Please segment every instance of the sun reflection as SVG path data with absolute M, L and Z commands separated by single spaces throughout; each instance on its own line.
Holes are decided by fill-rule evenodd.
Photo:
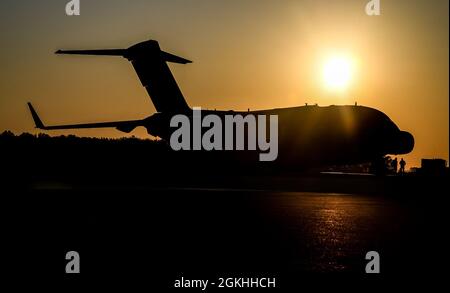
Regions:
M 301 257 L 307 256 L 309 260 L 308 270 L 320 272 L 343 271 L 354 265 L 350 260 L 354 257 L 358 258 L 362 251 L 367 251 L 367 243 L 372 243 L 374 235 L 372 232 L 378 230 L 377 226 L 385 223 L 379 219 L 380 207 L 374 203 L 374 199 L 363 195 L 356 197 L 351 195 L 319 193 L 315 194 L 305 193 L 296 193 L 283 196 L 282 205 L 289 211 L 287 221 L 293 227 L 293 232 L 298 238 L 300 242 L 309 249 Z

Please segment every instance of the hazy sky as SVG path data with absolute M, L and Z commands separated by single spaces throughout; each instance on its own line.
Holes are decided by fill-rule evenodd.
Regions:
M 188 65 L 170 65 L 189 105 L 221 109 L 256 109 L 297 106 L 308 102 L 326 106 L 332 104 L 358 104 L 376 108 L 384 112 L 402 129 L 412 133 L 416 141 L 415 151 L 406 156 L 408 167 L 420 165 L 420 158 L 442 157 L 448 160 L 449 121 L 448 60 L 449 41 L 448 36 L 449 0 L 381 0 L 381 16 L 366 16 L 364 8 L 368 0 L 331 1 L 323 0 L 253 0 L 220 1 L 216 0 L 132 0 L 81 0 L 81 16 L 65 16 L 66 0 L 1 0 L 0 5 L 0 131 L 8 129 L 16 133 L 26 132 L 37 133 L 26 105 L 27 100 L 33 102 L 42 119 L 48 124 L 95 122 L 144 118 L 156 111 L 128 61 L 118 57 L 86 57 L 53 55 L 54 51 L 61 48 L 124 48 L 146 39 L 157 39 L 164 50 L 195 61 Z M 326 87 L 322 78 L 323 63 L 332 55 L 349 57 L 354 64 L 353 73 L 349 86 L 345 91 L 333 91 Z M 51 132 L 56 135 L 72 133 L 77 135 L 117 137 L 128 135 L 112 129 Z M 139 128 L 129 135 L 146 136 L 146 130 Z

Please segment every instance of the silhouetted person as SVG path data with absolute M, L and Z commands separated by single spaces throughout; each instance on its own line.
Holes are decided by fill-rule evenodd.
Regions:
M 398 161 L 396 157 L 393 161 L 392 159 L 391 165 L 394 173 L 396 174 L 397 173 L 398 165 Z
M 400 165 L 400 174 L 404 174 L 405 170 L 406 162 L 402 159 L 404 158 L 401 158 Z

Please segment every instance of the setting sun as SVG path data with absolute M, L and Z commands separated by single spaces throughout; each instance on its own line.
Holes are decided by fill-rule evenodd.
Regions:
M 352 75 L 352 65 L 350 59 L 343 57 L 334 57 L 329 59 L 324 63 L 323 70 L 323 77 L 325 84 L 328 89 L 335 90 L 342 90 L 347 88 L 350 82 Z

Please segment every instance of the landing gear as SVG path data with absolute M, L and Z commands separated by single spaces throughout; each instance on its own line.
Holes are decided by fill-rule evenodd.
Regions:
M 386 175 L 387 171 L 387 169 L 386 160 L 384 156 L 380 156 L 380 157 L 375 158 L 371 161 L 370 172 L 370 173 L 374 174 L 378 176 L 382 176 Z

